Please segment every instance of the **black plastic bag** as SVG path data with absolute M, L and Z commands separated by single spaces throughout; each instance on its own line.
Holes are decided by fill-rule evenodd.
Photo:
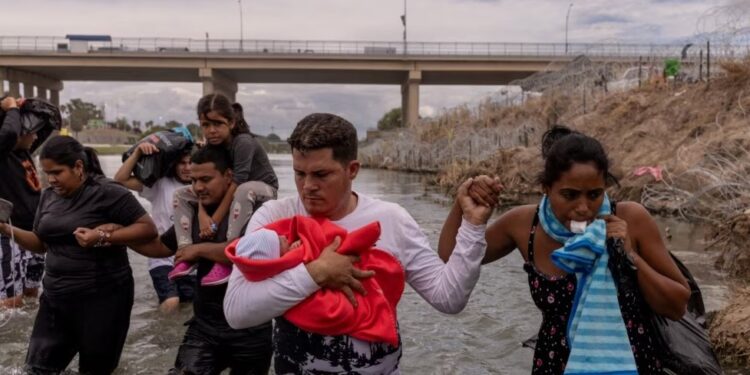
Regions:
M 701 291 L 692 275 L 684 264 L 670 252 L 670 255 L 688 282 L 691 289 L 691 296 L 688 302 L 687 311 L 680 321 L 673 321 L 653 312 L 643 298 L 638 285 L 636 273 L 631 263 L 624 254 L 622 239 L 613 240 L 609 239 L 607 248 L 610 254 L 610 268 L 619 292 L 639 296 L 641 307 L 645 311 L 645 315 L 650 318 L 651 330 L 662 359 L 664 372 L 668 374 L 719 375 L 723 372 L 713 351 L 710 340 L 703 325 L 705 310 Z
M 155 145 L 160 151 L 151 155 L 143 155 L 138 161 L 133 172 L 134 176 L 146 186 L 151 187 L 159 179 L 169 174 L 181 157 L 193 147 L 193 139 L 187 129 L 181 128 L 176 128 L 171 131 L 162 131 L 154 133 L 142 139 L 138 142 L 122 155 L 123 163 L 134 152 L 135 148 L 142 143 L 147 142 Z
M 36 141 L 32 145 L 30 151 L 33 153 L 37 148 L 43 144 L 53 131 L 62 129 L 62 117 L 58 107 L 41 98 L 28 98 L 23 101 L 19 108 L 21 120 L 21 130 L 22 134 L 36 133 L 37 137 Z M 0 126 L 4 119 L 5 115 L 4 111 L 0 111 Z

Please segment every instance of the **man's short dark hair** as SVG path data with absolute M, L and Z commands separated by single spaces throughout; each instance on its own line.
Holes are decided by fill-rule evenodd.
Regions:
M 231 168 L 231 160 L 229 152 L 226 148 L 213 146 L 209 145 L 198 149 L 191 155 L 191 163 L 196 164 L 202 164 L 210 162 L 214 163 L 215 167 L 219 172 L 224 173 L 226 170 Z
M 327 113 L 314 113 L 305 117 L 299 121 L 293 132 L 287 141 L 293 149 L 304 153 L 305 152 L 327 148 L 331 148 L 333 152 L 333 159 L 343 164 L 357 159 L 357 150 L 358 144 L 356 128 L 348 121 L 341 117 Z

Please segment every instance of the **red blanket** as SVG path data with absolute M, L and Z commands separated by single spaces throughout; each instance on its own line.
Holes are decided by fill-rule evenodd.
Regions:
M 362 340 L 376 342 L 385 342 L 393 346 L 399 346 L 397 326 L 396 308 L 404 289 L 405 281 L 405 273 L 399 261 L 390 253 L 373 247 L 380 235 L 380 226 L 377 221 L 349 233 L 344 229 L 325 219 L 317 219 L 299 216 L 271 223 L 265 227 L 287 237 L 290 243 L 300 239 L 303 244 L 276 259 L 251 259 L 235 256 L 238 239 L 231 243 L 226 249 L 226 255 L 249 281 L 260 281 L 303 263 L 307 263 L 318 258 L 323 249 L 338 236 L 342 239 L 338 252 L 342 254 L 359 255 L 360 261 L 355 265 L 360 269 L 376 271 L 375 276 L 361 281 L 367 292 L 365 296 L 355 293 L 359 307 L 354 308 L 341 291 L 321 289 L 285 313 L 284 317 L 303 330 L 326 335 L 348 335 Z

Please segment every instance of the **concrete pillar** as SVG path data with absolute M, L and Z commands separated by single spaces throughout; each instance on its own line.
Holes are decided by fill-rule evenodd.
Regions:
M 50 89 L 49 101 L 54 105 L 59 107 L 60 105 L 60 101 L 59 90 Z
M 23 97 L 26 98 L 33 98 L 34 96 L 34 86 L 31 84 L 27 82 L 24 82 L 23 85 L 24 89 L 23 90 Z
M 406 127 L 416 124 L 419 118 L 419 85 L 421 81 L 421 71 L 415 70 L 411 70 L 402 86 L 402 118 L 405 122 Z
M 203 91 L 203 95 L 206 95 L 214 93 L 219 93 L 228 97 L 232 102 L 236 102 L 236 94 L 238 90 L 238 84 L 225 75 L 218 71 L 208 68 L 201 68 L 199 71 L 199 77 L 201 78 Z
M 19 81 L 9 80 L 9 89 L 8 94 L 13 97 L 17 97 L 16 98 L 21 96 L 20 91 L 20 85 Z
M 63 89 L 63 83 L 59 80 L 55 78 L 21 70 L 6 68 L 0 68 L 0 76 L 9 81 L 9 94 L 18 97 L 22 95 L 25 97 L 34 97 L 34 86 L 37 87 L 38 97 L 46 97 L 46 90 L 59 91 Z M 24 83 L 24 89 L 22 94 L 20 88 L 20 83 Z
M 49 100 L 48 88 L 42 87 L 37 86 L 37 97 L 47 100 Z

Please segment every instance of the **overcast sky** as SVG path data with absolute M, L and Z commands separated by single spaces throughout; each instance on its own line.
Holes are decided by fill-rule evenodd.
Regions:
M 240 3 L 236 0 L 48 0 L 2 1 L 0 5 L 0 35 L 63 36 L 67 34 L 108 34 L 114 37 L 178 37 L 204 39 L 207 31 L 211 38 L 240 38 Z M 513 42 L 563 42 L 566 12 L 570 2 L 558 0 L 408 0 L 408 41 Z M 403 12 L 403 0 L 242 0 L 245 39 L 338 40 L 401 41 L 403 29 L 399 17 Z M 570 13 L 569 38 L 570 42 L 634 42 L 679 43 L 692 40 L 697 34 L 709 31 L 714 26 L 706 23 L 706 15 L 719 6 L 746 0 L 588 0 L 575 1 Z M 361 131 L 374 126 L 384 112 L 400 105 L 400 88 L 396 86 L 346 85 L 263 85 L 241 84 L 237 99 L 245 106 L 248 119 L 254 132 L 264 134 L 273 130 L 283 137 L 287 136 L 298 120 L 309 112 L 326 111 L 340 114 L 352 121 Z M 174 119 L 183 122 L 195 121 L 194 107 L 201 94 L 201 86 L 196 84 L 96 82 L 66 82 L 61 101 L 78 98 L 107 105 L 107 117 L 123 116 L 129 119 L 164 121 Z M 421 86 L 420 111 L 423 116 L 432 116 L 442 109 L 466 103 L 472 103 L 500 89 L 492 86 Z

